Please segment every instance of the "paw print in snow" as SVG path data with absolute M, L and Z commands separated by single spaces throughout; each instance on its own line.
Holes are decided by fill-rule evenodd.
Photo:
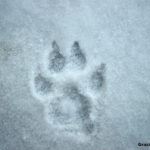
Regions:
M 88 67 L 88 62 L 85 54 L 80 47 L 79 42 L 75 41 L 73 44 L 69 55 L 65 56 L 63 51 L 61 51 L 56 41 L 52 41 L 52 49 L 44 58 L 43 66 L 33 72 L 31 80 L 31 89 L 33 96 L 37 99 L 44 105 L 45 111 L 45 118 L 47 122 L 51 127 L 55 129 L 56 132 L 60 133 L 61 132 L 66 134 L 64 135 L 79 137 L 78 135 L 82 136 L 89 137 L 98 133 L 99 125 L 99 118 L 101 115 L 102 102 L 103 100 L 101 95 L 105 86 L 105 73 L 106 67 L 104 63 L 99 64 L 91 69 L 87 69 Z

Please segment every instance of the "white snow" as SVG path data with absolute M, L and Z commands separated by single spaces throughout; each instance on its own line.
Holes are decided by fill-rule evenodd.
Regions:
M 66 149 L 71 150 L 76 149 L 119 150 L 134 150 L 139 149 L 138 143 L 150 143 L 150 79 L 150 71 L 149 67 L 150 61 L 150 1 L 146 0 L 128 0 L 124 1 L 118 0 L 62 0 L 64 1 L 56 0 L 0 0 L 0 150 L 6 150 L 19 149 L 23 150 L 28 149 L 44 150 L 51 149 Z M 79 140 L 68 138 L 60 135 L 56 135 L 44 118 L 45 115 L 43 105 L 34 98 L 30 89 L 31 72 L 38 64 L 43 62 L 43 56 L 47 51 L 51 50 L 51 43 L 53 40 L 57 41 L 63 52 L 67 56 L 74 41 L 78 40 L 87 58 L 88 72 L 92 71 L 93 67 L 101 63 L 105 63 L 107 67 L 106 74 L 106 89 L 104 95 L 102 95 L 100 102 L 103 108 L 101 114 L 99 122 L 101 131 L 96 139 L 91 139 L 87 142 L 82 141 L 82 138 L 79 134 Z

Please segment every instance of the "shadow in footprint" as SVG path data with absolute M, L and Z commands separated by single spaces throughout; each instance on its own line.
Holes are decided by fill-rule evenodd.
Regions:
M 91 105 L 89 98 L 80 93 L 80 92 L 77 87 L 73 85 L 70 85 L 66 87 L 64 91 L 70 99 L 71 99 L 78 102 L 79 104 L 80 102 L 80 106 L 77 112 L 77 115 L 79 115 L 83 125 L 83 131 L 88 134 L 91 134 L 94 130 L 94 125 L 91 120 L 90 118 L 91 108 L 92 110 Z
M 92 75 L 91 78 L 91 85 L 93 89 L 94 87 L 94 90 L 98 90 L 104 85 L 105 79 L 105 73 L 106 65 L 102 63 L 96 70 Z
M 36 91 L 37 92 L 41 94 L 48 94 L 48 91 L 49 93 L 52 89 L 52 87 L 53 83 L 51 81 L 44 77 L 40 74 L 39 74 L 34 78 L 34 82 Z
M 89 115 L 91 111 L 91 106 L 89 98 L 80 93 L 80 92 L 76 86 L 72 85 L 66 85 L 68 86 L 64 88 L 64 93 L 71 99 L 75 101 L 76 101 L 81 104 L 81 107 L 79 111 L 78 112 L 80 116 L 82 119 L 83 120 L 87 119 L 88 117 L 89 119 Z
M 49 66 L 48 67 L 50 71 L 54 72 L 58 72 L 62 71 L 65 65 L 66 61 L 66 59 L 60 51 L 58 44 L 57 45 L 56 41 L 53 41 L 52 44 L 53 51 L 50 53 L 49 58 Z
M 93 133 L 94 129 L 94 124 L 90 119 L 85 122 L 84 123 L 83 129 L 86 134 L 90 134 Z
M 78 42 L 76 41 L 75 41 L 72 47 L 71 52 L 71 57 L 70 58 L 73 65 L 77 68 L 83 69 L 85 67 L 86 63 L 86 57 L 84 53 L 82 51 Z

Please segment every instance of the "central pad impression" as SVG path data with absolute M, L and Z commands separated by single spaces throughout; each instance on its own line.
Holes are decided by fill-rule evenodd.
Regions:
M 81 106 L 78 102 L 75 102 L 74 100 L 67 98 L 64 97 L 56 99 L 51 103 L 50 102 L 49 109 L 49 115 L 53 121 L 51 121 L 55 124 L 65 125 L 70 124 L 76 124 L 80 119 L 79 112 L 78 114 L 79 110 L 80 112 Z

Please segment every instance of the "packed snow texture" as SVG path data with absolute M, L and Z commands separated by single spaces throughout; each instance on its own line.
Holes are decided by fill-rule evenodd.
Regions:
M 137 143 L 150 143 L 150 71 L 149 67 L 150 61 L 150 0 L 128 0 L 124 1 L 118 0 L 59 0 L 0 0 L 0 150 L 77 150 L 130 150 L 147 149 L 150 147 L 139 147 Z

